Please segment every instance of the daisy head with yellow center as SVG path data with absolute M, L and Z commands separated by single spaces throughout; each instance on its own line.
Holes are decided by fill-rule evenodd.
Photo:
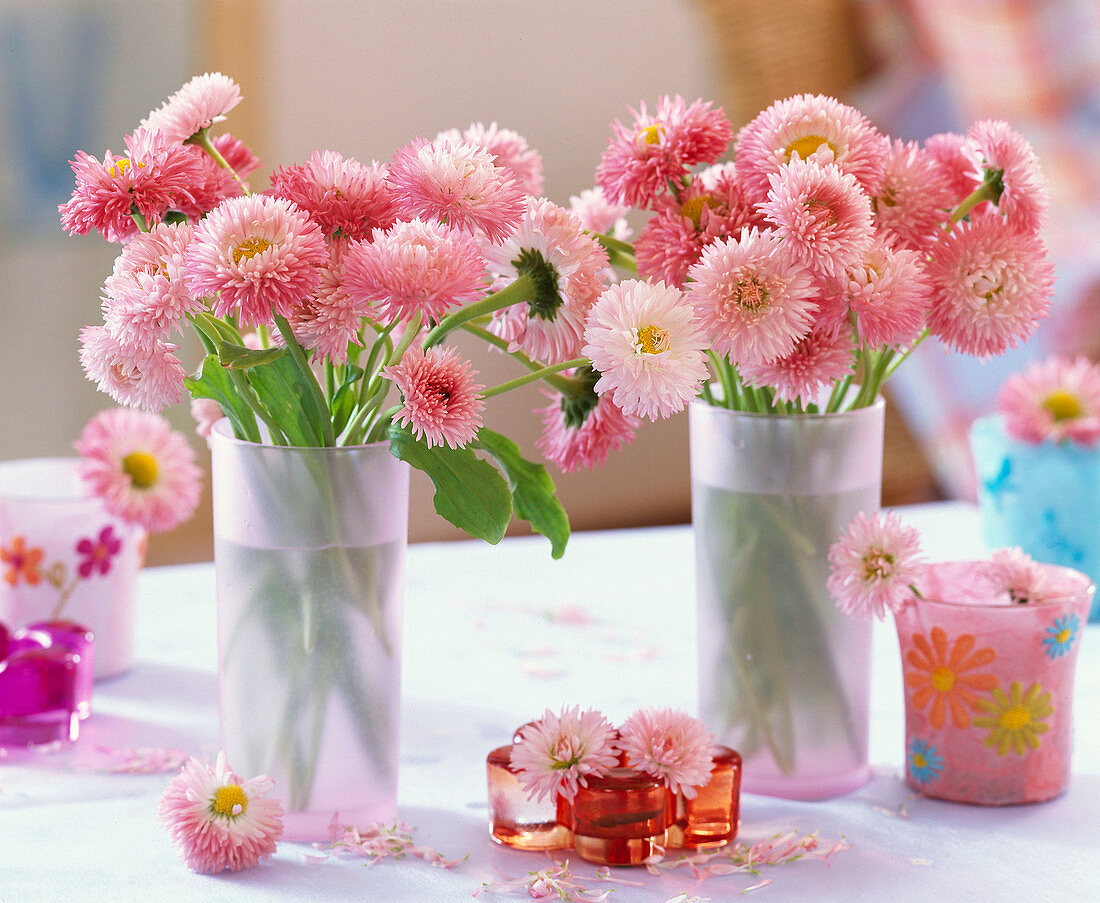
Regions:
M 1046 441 L 1091 446 L 1100 441 L 1100 367 L 1082 356 L 1074 360 L 1056 356 L 1032 364 L 1023 371 L 1008 378 L 997 396 L 997 410 L 1005 417 L 1005 430 L 1011 437 L 1023 442 L 1034 444 Z

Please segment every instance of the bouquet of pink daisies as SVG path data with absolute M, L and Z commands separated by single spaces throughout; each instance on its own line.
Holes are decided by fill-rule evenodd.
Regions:
M 698 387 L 705 401 L 738 410 L 789 413 L 833 412 L 872 404 L 884 382 L 919 344 L 932 334 L 956 351 L 983 358 L 1001 354 L 1029 337 L 1047 311 L 1052 291 L 1052 267 L 1039 236 L 1047 210 L 1047 196 L 1036 158 L 1026 141 L 1003 121 L 979 121 L 965 134 L 939 134 L 921 144 L 892 139 L 875 128 L 860 112 L 826 96 L 799 95 L 774 103 L 736 133 L 721 110 L 701 101 L 688 104 L 678 97 L 663 97 L 651 113 L 643 103 L 628 124 L 616 121 L 595 176 L 608 225 L 632 209 L 649 215 L 633 246 L 617 237 L 606 240 L 613 260 L 684 298 L 675 308 L 691 327 L 652 319 L 637 336 L 643 350 L 706 358 L 710 375 Z M 624 390 L 605 376 L 595 387 L 618 401 Z

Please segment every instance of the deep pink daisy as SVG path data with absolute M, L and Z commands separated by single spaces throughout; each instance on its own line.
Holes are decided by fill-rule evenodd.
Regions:
M 803 161 L 817 160 L 824 163 L 835 163 L 843 173 L 852 175 L 867 194 L 876 195 L 881 185 L 888 141 L 859 111 L 828 96 L 801 94 L 776 102 L 760 113 L 737 134 L 735 155 L 738 174 L 747 198 L 756 203 L 765 201 L 771 187 L 770 178 L 797 155 Z
M 1082 356 L 1072 361 L 1059 355 L 1034 363 L 1006 380 L 997 395 L 996 408 L 1005 418 L 1005 430 L 1013 438 L 1027 443 L 1054 442 L 1070 442 L 1085 446 L 1093 446 L 1100 442 L 1100 366 Z
M 330 259 L 321 230 L 307 215 L 285 199 L 255 195 L 226 200 L 210 213 L 196 228 L 193 239 L 187 250 L 185 268 L 188 288 L 196 297 L 212 296 L 211 307 L 218 316 L 235 315 L 242 325 L 271 324 L 273 314 L 290 317 L 320 282 L 320 268 Z
M 631 442 L 640 423 L 638 418 L 625 414 L 606 396 L 597 396 L 589 390 L 578 397 L 569 397 L 556 393 L 545 393 L 554 400 L 550 405 L 537 411 L 541 415 L 543 430 L 535 445 L 546 459 L 555 463 L 562 472 L 569 473 L 601 466 L 610 453 L 618 450 Z
M 437 321 L 450 310 L 481 297 L 485 289 L 485 262 L 480 248 L 471 235 L 440 223 L 414 219 L 410 221 L 399 221 L 387 230 L 375 229 L 372 240 L 353 243 L 343 256 L 344 269 L 343 288 L 350 300 L 362 309 L 373 308 L 375 320 L 410 320 L 418 311 L 426 320 Z
M 283 830 L 282 809 L 279 801 L 265 797 L 275 785 L 266 775 L 243 781 L 230 769 L 224 751 L 219 753 L 213 770 L 192 757 L 163 792 L 157 807 L 158 818 L 170 833 L 181 858 L 195 872 L 215 874 L 227 870 L 234 872 L 251 868 L 274 853 Z
M 1029 143 L 1006 122 L 985 120 L 976 123 L 969 129 L 968 136 L 975 145 L 980 156 L 981 175 L 985 181 L 992 180 L 998 209 L 1012 226 L 1036 234 L 1044 225 L 1049 205 L 1048 189 L 1037 158 Z
M 474 382 L 473 377 L 477 374 L 455 348 L 431 347 L 426 352 L 418 345 L 412 345 L 398 364 L 384 369 L 382 374 L 392 380 L 402 394 L 402 407 L 396 418 L 399 424 L 410 427 L 415 437 L 424 439 L 428 447 L 447 445 L 452 448 L 462 448 L 475 437 L 482 423 L 484 400 L 480 393 L 484 386 Z
M 96 383 L 98 389 L 119 403 L 156 411 L 178 402 L 184 395 L 185 370 L 174 353 L 179 347 L 158 341 L 149 346 L 136 347 L 121 343 L 106 326 L 89 326 L 81 330 L 80 362 L 89 380 Z
M 260 166 L 260 161 L 245 144 L 229 134 L 222 134 L 211 139 L 211 143 L 222 156 L 230 168 L 224 167 L 210 155 L 196 146 L 187 146 L 201 160 L 203 177 L 200 183 L 193 185 L 190 192 L 192 197 L 191 201 L 180 204 L 177 208 L 194 222 L 200 219 L 224 200 L 246 194 L 247 184 L 243 180 Z
M 771 175 L 771 187 L 767 201 L 758 207 L 788 246 L 788 251 L 815 273 L 836 277 L 857 263 L 870 248 L 874 235 L 870 198 L 852 175 L 842 172 L 835 164 L 795 159 Z
M 767 363 L 739 365 L 739 372 L 746 384 L 755 387 L 772 387 L 778 400 L 794 402 L 800 400 L 804 405 L 816 402 L 823 388 L 852 373 L 856 348 L 850 329 L 814 328 L 798 341 L 790 353 Z
M 446 141 L 456 144 L 464 141 L 485 150 L 495 158 L 495 163 L 513 177 L 517 185 L 529 196 L 540 196 L 543 191 L 543 162 L 540 154 L 530 146 L 523 136 L 513 130 L 500 128 L 493 122 L 487 127 L 481 122 L 471 124 L 463 133 L 453 129 L 439 133 L 435 142 Z
M 570 208 L 585 230 L 595 233 L 613 236 L 622 240 L 628 240 L 632 233 L 625 218 L 629 208 L 625 205 L 610 201 L 601 187 L 582 190 L 579 195 L 570 196 Z
M 606 289 L 590 312 L 585 330 L 584 352 L 600 375 L 595 387 L 597 394 L 609 394 L 612 400 L 624 413 L 651 419 L 665 418 L 683 409 L 698 393 L 700 385 L 707 375 L 704 350 L 707 346 L 707 337 L 695 321 L 692 303 L 676 288 L 665 284 L 627 280 Z
M 806 269 L 792 261 L 784 242 L 775 231 L 743 230 L 739 238 L 720 240 L 704 248 L 700 261 L 688 271 L 693 282 L 688 286 L 688 296 L 695 307 L 700 326 L 710 338 L 709 345 L 716 354 L 729 357 L 737 366 L 762 364 L 788 355 L 812 325 L 817 305 L 815 287 Z
M 159 221 L 168 210 L 177 208 L 191 201 L 190 188 L 202 180 L 202 162 L 192 149 L 175 144 L 159 132 L 148 129 L 139 129 L 124 138 L 128 155 L 117 158 L 108 150 L 102 162 L 80 150 L 70 164 L 76 177 L 76 186 L 69 201 L 59 206 L 62 227 L 71 234 L 83 235 L 97 230 L 110 242 L 124 242 L 140 231 L 131 213 L 136 210 L 149 224 Z
M 961 198 L 945 176 L 944 171 L 928 151 L 915 142 L 895 140 L 891 143 L 886 160 L 882 187 L 873 200 L 876 225 L 880 231 L 901 247 L 922 251 L 927 250 L 939 236 L 952 208 Z
M 196 466 L 194 452 L 184 436 L 173 429 L 167 420 L 158 414 L 126 408 L 117 408 L 96 414 L 84 428 L 74 446 L 81 458 L 79 473 L 87 489 L 102 501 L 111 514 L 129 522 L 136 523 L 151 533 L 169 530 L 188 519 L 196 510 L 200 497 L 201 470 Z
M 172 142 L 182 143 L 197 133 L 226 118 L 226 114 L 241 101 L 240 87 L 230 78 L 216 72 L 195 76 L 169 97 L 162 106 L 152 112 L 140 124 L 161 132 Z
M 605 717 L 596 710 L 581 710 L 578 705 L 555 713 L 547 709 L 541 718 L 523 727 L 511 751 L 511 766 L 529 797 L 537 801 L 547 798 L 553 800 L 559 795 L 571 801 L 580 786 L 587 786 L 588 777 L 599 777 L 618 764 L 618 752 L 614 744 L 615 730 Z
M 399 214 L 406 219 L 417 217 L 436 220 L 472 234 L 483 234 L 493 243 L 502 242 L 521 221 L 525 208 L 525 194 L 506 170 L 495 165 L 492 154 L 470 143 L 445 141 L 432 143 L 419 139 L 397 151 L 389 168 L 388 177 L 394 191 Z
M 839 608 L 844 612 L 866 618 L 872 615 L 884 620 L 887 609 L 896 612 L 905 606 L 913 594 L 912 587 L 920 581 L 926 565 L 922 554 L 920 536 L 917 530 L 904 524 L 894 512 L 880 512 L 869 516 L 860 511 L 829 549 L 828 557 L 832 568 L 826 587 Z
M 579 221 L 571 212 L 544 199 L 528 198 L 524 217 L 516 229 L 501 245 L 485 247 L 484 251 L 494 290 L 501 290 L 521 276 L 529 276 L 535 288 L 527 300 L 496 313 L 491 324 L 492 330 L 532 358 L 553 364 L 574 358 L 578 355 L 582 341 L 585 317 L 603 288 L 603 275 L 608 265 L 607 254 L 594 238 L 585 233 Z
M 115 262 L 112 274 L 106 279 L 104 287 L 104 316 L 106 325 L 122 344 L 134 347 L 146 347 L 167 337 L 173 329 L 181 328 L 184 317 L 201 309 L 203 305 L 192 298 L 184 279 L 184 257 L 194 229 L 188 224 L 159 224 L 151 232 L 138 234 L 125 246 Z
M 986 358 L 1001 354 L 1029 337 L 1047 314 L 1053 290 L 1053 268 L 1042 243 L 1035 236 L 1015 230 L 1000 217 L 979 216 L 955 226 L 947 236 L 933 247 L 927 270 L 933 286 L 932 301 L 928 316 L 928 329 L 957 351 L 977 357 Z
M 368 240 L 374 229 L 388 229 L 397 219 L 395 195 L 387 181 L 386 168 L 377 162 L 365 165 L 352 158 L 345 158 L 336 152 L 327 150 L 313 153 L 307 162 L 279 168 L 272 176 L 270 194 L 285 198 L 310 215 L 329 239 Z
M 713 768 L 714 738 L 699 719 L 669 708 L 646 707 L 634 712 L 620 727 L 619 747 L 627 755 L 630 766 L 663 781 L 673 793 L 680 793 L 688 799 L 695 798 L 699 788 L 709 782 Z
M 347 360 L 349 346 L 360 341 L 359 331 L 362 327 L 364 317 L 374 313 L 369 306 L 352 298 L 345 289 L 343 261 L 338 257 L 322 268 L 320 283 L 312 295 L 296 309 L 289 321 L 296 338 L 305 347 L 314 350 L 319 357 L 341 364 Z

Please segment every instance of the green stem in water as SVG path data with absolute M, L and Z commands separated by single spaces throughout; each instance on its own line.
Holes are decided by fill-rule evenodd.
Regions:
M 525 274 L 520 276 L 511 283 L 498 291 L 489 295 L 450 314 L 438 323 L 427 335 L 424 342 L 425 349 L 440 343 L 449 333 L 469 322 L 489 313 L 526 301 L 535 296 L 535 283 L 530 275 Z

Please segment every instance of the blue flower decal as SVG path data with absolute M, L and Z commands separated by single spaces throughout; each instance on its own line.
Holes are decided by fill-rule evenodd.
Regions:
M 1045 636 L 1042 641 L 1046 648 L 1046 654 L 1053 659 L 1059 658 L 1070 650 L 1080 630 L 1080 620 L 1074 612 L 1055 619 L 1052 625 L 1045 629 Z
M 937 753 L 935 747 L 920 739 L 912 739 L 908 749 L 908 763 L 910 773 L 915 781 L 920 784 L 928 783 L 938 777 L 943 770 L 944 762 L 943 757 Z

